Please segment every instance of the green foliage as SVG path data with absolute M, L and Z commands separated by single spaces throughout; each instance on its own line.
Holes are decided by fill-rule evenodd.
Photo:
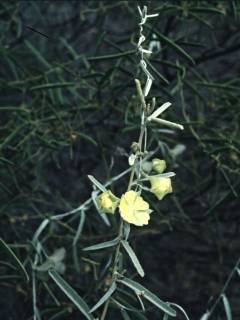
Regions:
M 26 281 L 29 281 L 29 277 L 27 272 L 25 268 L 18 258 L 17 257 L 9 246 L 1 239 L 0 240 L 0 249 L 6 252 L 7 256 L 7 261 L 9 260 L 13 262 L 15 266 L 19 269 Z
M 239 315 L 236 289 L 240 283 L 237 277 L 239 262 L 235 263 L 239 253 L 238 236 L 240 180 L 239 79 L 239 21 L 240 7 L 238 1 L 180 1 L 154 1 L 149 4 L 149 13 L 159 13 L 158 17 L 147 22 L 145 32 L 146 38 L 145 45 L 155 52 L 147 57 L 147 67 L 155 77 L 148 102 L 156 96 L 156 108 L 169 99 L 173 106 L 163 114 L 163 126 L 166 117 L 174 124 L 171 130 L 153 123 L 149 137 L 149 148 L 156 151 L 177 175 L 173 180 L 174 193 L 162 202 L 156 201 L 150 193 L 147 199 L 153 209 L 150 225 L 143 229 L 131 228 L 131 234 L 126 228 L 124 240 L 118 238 L 118 219 L 114 216 L 98 214 L 94 205 L 99 189 L 92 190 L 91 182 L 102 191 L 111 185 L 116 195 L 121 195 L 127 187 L 129 145 L 137 138 L 140 116 L 134 78 L 144 79 L 135 44 L 138 38 L 139 15 L 134 1 L 38 2 L 34 1 L 2 2 L 0 6 L 1 27 L 0 114 L 0 192 L 1 196 L 0 303 L 0 319 L 37 319 L 66 319 L 84 317 L 90 319 L 100 316 L 107 300 L 110 308 L 109 319 L 159 319 L 159 311 L 156 306 L 173 317 L 178 310 L 174 306 L 159 299 L 174 301 L 183 306 L 193 319 L 237 319 Z M 110 282 L 115 250 L 120 240 L 123 247 L 119 260 L 123 269 L 129 270 L 134 280 L 125 277 L 116 282 Z M 58 248 L 66 248 L 66 255 L 60 262 L 64 274 L 57 273 L 52 258 Z M 185 131 L 173 131 L 175 122 L 183 124 Z M 138 285 L 136 272 L 148 275 Z M 137 289 L 146 294 L 135 295 Z M 129 286 L 133 284 L 138 287 L 135 291 Z
M 136 292 L 136 294 L 142 296 L 153 304 L 157 306 L 158 308 L 162 310 L 169 315 L 175 317 L 176 315 L 176 311 L 169 306 L 168 303 L 166 303 L 159 299 L 156 295 L 152 293 L 144 287 L 138 283 L 132 280 L 127 278 L 122 278 L 124 279 L 118 280 L 126 286 L 130 288 Z
M 49 273 L 50 277 L 54 280 L 57 285 L 68 297 L 77 307 L 84 315 L 88 320 L 93 320 L 93 318 L 90 314 L 90 310 L 88 306 L 85 302 L 71 286 L 54 270 L 49 270 Z

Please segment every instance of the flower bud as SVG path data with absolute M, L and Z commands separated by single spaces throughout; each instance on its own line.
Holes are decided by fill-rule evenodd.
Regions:
M 113 194 L 109 189 L 108 191 L 104 192 L 100 195 L 97 197 L 97 201 L 100 211 L 104 213 L 110 213 L 114 214 L 115 211 L 119 203 L 119 201 L 120 199 Z
M 163 160 L 155 158 L 155 159 L 152 160 L 153 168 L 154 171 L 158 173 L 162 173 L 166 168 L 166 164 L 165 160 Z
M 142 164 L 142 169 L 145 173 L 149 174 L 151 172 L 152 168 L 152 162 L 148 161 L 144 161 Z
M 131 149 L 134 154 L 135 154 L 140 151 L 140 146 L 138 142 L 133 142 L 131 145 Z
M 150 191 L 159 199 L 157 200 L 162 200 L 165 195 L 172 192 L 171 178 L 153 176 L 148 178 L 151 184 L 151 188 Z

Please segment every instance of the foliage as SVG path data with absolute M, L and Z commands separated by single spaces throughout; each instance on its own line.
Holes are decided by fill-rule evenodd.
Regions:
M 113 194 L 121 196 L 127 189 L 129 146 L 137 138 L 139 126 L 139 98 L 135 90 L 134 78 L 143 79 L 136 47 L 139 17 L 135 1 L 39 2 L 29 1 L 1 2 L 0 135 L 1 244 L 0 261 L 0 317 L 6 319 L 31 319 L 34 313 L 36 319 L 73 319 L 85 314 L 91 318 L 89 309 L 98 315 L 112 294 L 109 317 L 120 319 L 159 319 L 159 310 L 152 306 L 147 290 L 143 297 L 130 288 L 138 279 L 121 278 L 119 286 L 110 285 L 110 276 L 118 228 L 116 215 L 99 215 L 93 203 L 97 196 L 87 176 L 92 175 L 107 188 L 111 185 Z M 134 277 L 144 269 L 146 276 L 140 283 L 165 301 L 173 301 L 184 308 L 192 319 L 198 319 L 205 313 L 214 312 L 212 318 L 235 319 L 239 317 L 238 298 L 238 222 L 240 182 L 239 113 L 239 1 L 197 1 L 153 1 L 148 6 L 149 12 L 159 13 L 158 17 L 147 22 L 145 32 L 146 37 L 145 46 L 155 52 L 147 58 L 147 67 L 155 78 L 148 100 L 156 96 L 156 107 L 169 100 L 173 106 L 163 114 L 163 121 L 179 122 L 184 125 L 184 131 L 162 128 L 156 123 L 148 137 L 150 150 L 158 149 L 157 157 L 165 159 L 169 170 L 178 173 L 173 180 L 173 192 L 163 201 L 157 201 L 152 193 L 145 195 L 153 210 L 149 225 L 143 228 L 131 227 L 130 243 L 122 242 L 123 265 Z M 172 303 L 169 308 L 174 309 L 182 317 Z

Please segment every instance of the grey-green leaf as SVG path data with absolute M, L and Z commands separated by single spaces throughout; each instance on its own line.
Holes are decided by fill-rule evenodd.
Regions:
M 227 318 L 227 320 L 232 320 L 232 316 L 231 309 L 228 298 L 227 297 L 225 294 L 222 294 L 221 296 L 223 300 L 224 307 Z
M 82 132 L 78 132 L 78 134 L 77 132 L 78 136 L 90 142 L 94 145 L 96 146 L 98 145 L 97 141 L 90 136 Z
M 238 268 L 236 268 L 236 270 L 239 276 L 240 276 L 240 269 Z
M 144 271 L 135 253 L 129 244 L 128 241 L 124 240 L 122 240 L 121 243 L 128 254 L 134 266 L 141 277 L 144 277 Z
M 175 42 L 170 39 L 162 34 L 160 33 L 155 29 L 154 32 L 161 41 L 169 45 L 170 46 L 177 52 L 184 57 L 194 65 L 195 63 L 195 62 L 191 56 Z
M 40 90 L 44 90 L 60 88 L 65 87 L 73 86 L 77 85 L 73 82 L 60 82 L 58 83 L 48 83 L 35 86 L 31 87 L 30 89 L 31 91 Z
M 33 240 L 32 240 L 34 244 L 36 242 L 40 235 L 44 230 L 48 224 L 49 224 L 50 220 L 46 218 L 46 219 L 43 220 L 38 228 L 35 232 L 33 236 Z
M 31 52 L 45 67 L 50 68 L 51 68 L 51 66 L 48 62 L 43 56 L 40 51 L 36 48 L 27 40 L 25 40 L 25 44 Z
M 85 222 L 85 211 L 83 210 L 82 209 L 81 214 L 78 227 L 76 234 L 73 240 L 73 246 L 76 246 L 77 243 L 79 238 L 81 235 Z
M 5 242 L 4 240 L 0 238 L 0 249 L 4 250 L 7 254 L 11 260 L 23 276 L 27 282 L 29 281 L 29 277 L 27 272 L 24 266 L 12 250 Z
M 91 251 L 98 250 L 114 246 L 118 244 L 119 242 L 119 238 L 115 238 L 115 239 L 108 241 L 104 242 L 94 245 L 87 247 L 82 250 L 86 251 Z
M 107 301 L 114 292 L 116 290 L 116 286 L 117 287 L 115 282 L 114 281 L 107 291 L 97 303 L 92 307 L 90 311 L 91 313 L 95 311 L 97 309 L 106 301 Z
M 171 303 L 169 302 L 167 303 L 171 306 L 174 306 L 180 310 L 184 315 L 187 320 L 190 320 L 186 312 L 182 307 L 175 303 Z
M 200 319 L 201 320 L 208 320 L 210 315 L 209 311 L 205 312 L 207 313 L 204 313 Z
M 176 315 L 176 311 L 167 304 L 160 299 L 154 294 L 144 287 L 138 283 L 128 278 L 124 277 L 122 279 L 118 280 L 118 281 L 122 283 L 126 286 L 130 288 L 136 292 L 136 293 L 141 295 L 146 299 L 164 312 L 173 317 L 177 316 Z
M 90 309 L 88 305 L 86 303 L 70 285 L 53 269 L 48 271 L 50 276 L 58 286 L 74 304 L 82 313 L 88 320 L 94 320 L 93 316 L 90 313 Z
M 46 260 L 44 263 L 39 266 L 37 266 L 36 265 L 35 270 L 42 272 L 45 272 L 54 267 L 54 265 L 53 261 L 49 260 Z
M 88 175 L 88 177 L 91 181 L 97 188 L 103 192 L 106 192 L 107 190 L 96 178 L 91 175 Z
M 121 308 L 121 313 L 124 320 L 131 320 L 131 319 L 128 314 L 126 310 L 122 309 Z

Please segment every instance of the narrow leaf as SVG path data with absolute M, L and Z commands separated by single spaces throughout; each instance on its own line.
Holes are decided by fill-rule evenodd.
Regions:
M 110 226 L 110 223 L 108 218 L 106 214 L 101 212 L 100 208 L 99 207 L 98 203 L 96 199 L 98 195 L 98 190 L 97 192 L 96 190 L 92 192 L 91 197 L 92 200 L 96 209 L 97 209 L 98 214 L 99 212 L 100 217 L 107 226 Z
M 231 91 L 231 90 L 236 91 L 239 89 L 237 86 L 233 86 L 225 84 L 218 83 L 214 83 L 200 82 L 199 82 L 194 83 L 198 86 L 200 86 L 212 88 L 224 90 Z
M 46 260 L 44 263 L 39 266 L 36 266 L 34 269 L 41 272 L 45 272 L 54 267 L 54 262 L 51 260 Z
M 114 292 L 116 290 L 116 286 L 117 287 L 115 282 L 114 281 L 107 291 L 102 297 L 95 305 L 90 311 L 91 313 L 95 311 L 97 309 L 106 301 L 107 301 Z
M 159 124 L 173 128 L 179 129 L 182 130 L 185 128 L 182 125 L 172 122 L 162 119 L 156 118 L 152 118 L 151 121 L 153 121 Z
M 119 242 L 119 238 L 115 238 L 115 239 L 108 241 L 104 242 L 94 245 L 87 247 L 82 250 L 86 251 L 91 251 L 98 250 L 114 246 L 118 244 Z
M 124 234 L 125 240 L 129 240 L 128 239 L 130 232 L 130 224 L 128 223 L 124 223 Z
M 151 88 L 153 81 L 149 76 L 147 79 L 147 80 L 146 84 L 144 88 L 144 96 L 146 97 L 148 94 Z
M 103 192 L 106 192 L 107 190 L 100 182 L 91 175 L 88 175 L 88 177 L 91 181 L 97 188 Z
M 49 222 L 49 219 L 44 219 L 36 231 L 33 236 L 33 243 L 35 243 L 38 238 L 43 231 L 45 229 Z
M 221 296 L 223 300 L 224 307 L 227 318 L 227 320 L 232 320 L 232 316 L 231 309 L 228 298 L 227 297 L 225 294 L 222 294 Z
M 154 28 L 154 33 L 156 34 L 159 39 L 160 40 L 164 43 L 168 44 L 170 46 L 177 52 L 184 57 L 193 64 L 195 64 L 195 62 L 191 56 L 183 49 L 177 44 L 173 41 L 167 37 L 160 33 L 155 29 Z M 150 26 L 145 25 L 148 27 Z
M 95 139 L 94 139 L 90 136 L 81 132 L 76 133 L 78 134 L 78 136 L 90 142 L 94 145 L 97 146 L 98 144 Z
M 240 276 L 240 269 L 238 268 L 236 268 L 236 270 L 239 276 Z
M 224 12 L 222 10 L 212 7 L 213 8 L 208 7 L 210 8 L 202 7 L 193 7 L 189 10 L 200 13 L 208 13 L 212 14 L 214 13 L 224 15 Z
M 128 314 L 126 310 L 122 309 L 121 308 L 121 313 L 124 320 L 131 320 L 131 319 Z
M 130 55 L 131 56 L 136 53 L 136 52 L 135 48 L 134 50 L 130 50 L 123 52 L 112 54 L 100 56 L 88 57 L 87 58 L 88 61 L 97 61 L 113 59 L 118 59 L 120 57 L 126 56 Z
M 144 287 L 138 283 L 128 278 L 124 277 L 122 278 L 123 279 L 117 280 L 122 283 L 126 286 L 130 288 L 136 292 L 136 293 L 141 295 L 146 299 L 164 312 L 171 316 L 175 317 L 176 315 L 176 311 L 167 304 L 160 299 L 154 294 Z
M 56 313 L 47 320 L 53 320 L 62 319 L 63 316 L 69 316 L 71 311 L 69 311 L 68 309 L 64 309 Z
M 0 238 L 0 249 L 4 250 L 7 254 L 11 260 L 18 269 L 28 283 L 29 280 L 29 277 L 27 272 L 24 266 L 12 250 L 4 241 L 4 240 Z
M 33 46 L 28 40 L 25 40 L 25 44 L 32 53 L 45 67 L 50 68 L 51 66 L 43 56 L 38 49 Z
M 92 320 L 94 319 L 90 313 L 89 314 L 90 310 L 87 304 L 70 285 L 53 269 L 48 271 L 50 276 L 55 282 L 58 286 L 66 295 L 85 316 L 88 320 Z
M 163 81 L 167 84 L 169 84 L 169 82 L 163 75 L 159 73 L 157 69 L 151 64 L 149 60 L 146 60 L 147 65 L 148 65 L 153 72 Z
M 162 105 L 149 116 L 148 119 L 149 120 L 153 118 L 156 118 L 168 108 L 172 105 L 171 104 L 170 102 L 167 102 Z
M 159 174 L 155 175 L 152 176 L 156 177 L 163 177 L 168 178 L 172 177 L 176 175 L 174 172 L 168 172 Z
M 60 88 L 65 87 L 73 86 L 77 85 L 73 82 L 61 82 L 57 83 L 50 83 L 34 86 L 30 88 L 31 91 L 40 90 L 44 90 Z
M 73 246 L 76 246 L 78 240 L 81 235 L 85 221 L 85 212 L 86 211 L 82 210 L 77 231 L 73 241 Z
M 182 307 L 177 304 L 173 303 L 168 303 L 169 305 L 174 306 L 180 310 L 184 315 L 187 320 L 190 320 L 186 312 Z
M 163 173 L 155 175 L 151 175 L 151 177 L 161 177 L 168 178 L 172 177 L 176 175 L 174 172 L 165 172 L 167 173 Z M 139 179 L 139 181 L 147 181 L 150 179 L 148 178 L 141 178 L 143 179 Z M 147 190 L 149 190 L 149 188 L 146 188 L 146 189 L 142 187 L 142 189 Z
M 132 312 L 136 312 L 137 314 L 137 312 L 141 313 L 141 311 L 138 311 L 140 310 L 134 307 L 130 304 L 122 297 L 118 297 L 119 300 L 120 298 L 120 301 L 115 299 L 116 298 L 112 298 L 112 302 L 119 308 L 117 309 L 122 309 Z M 124 290 L 118 288 L 118 291 L 127 295 L 128 298 L 129 296 L 134 299 L 135 297 L 136 296 L 132 296 L 127 293 L 129 292 L 124 292 Z
M 204 313 L 200 319 L 201 320 L 208 320 L 210 315 L 209 311 L 205 312 L 207 313 Z
M 144 277 L 144 271 L 135 253 L 129 244 L 128 241 L 124 240 L 122 240 L 121 243 L 128 254 L 134 266 L 141 277 Z

